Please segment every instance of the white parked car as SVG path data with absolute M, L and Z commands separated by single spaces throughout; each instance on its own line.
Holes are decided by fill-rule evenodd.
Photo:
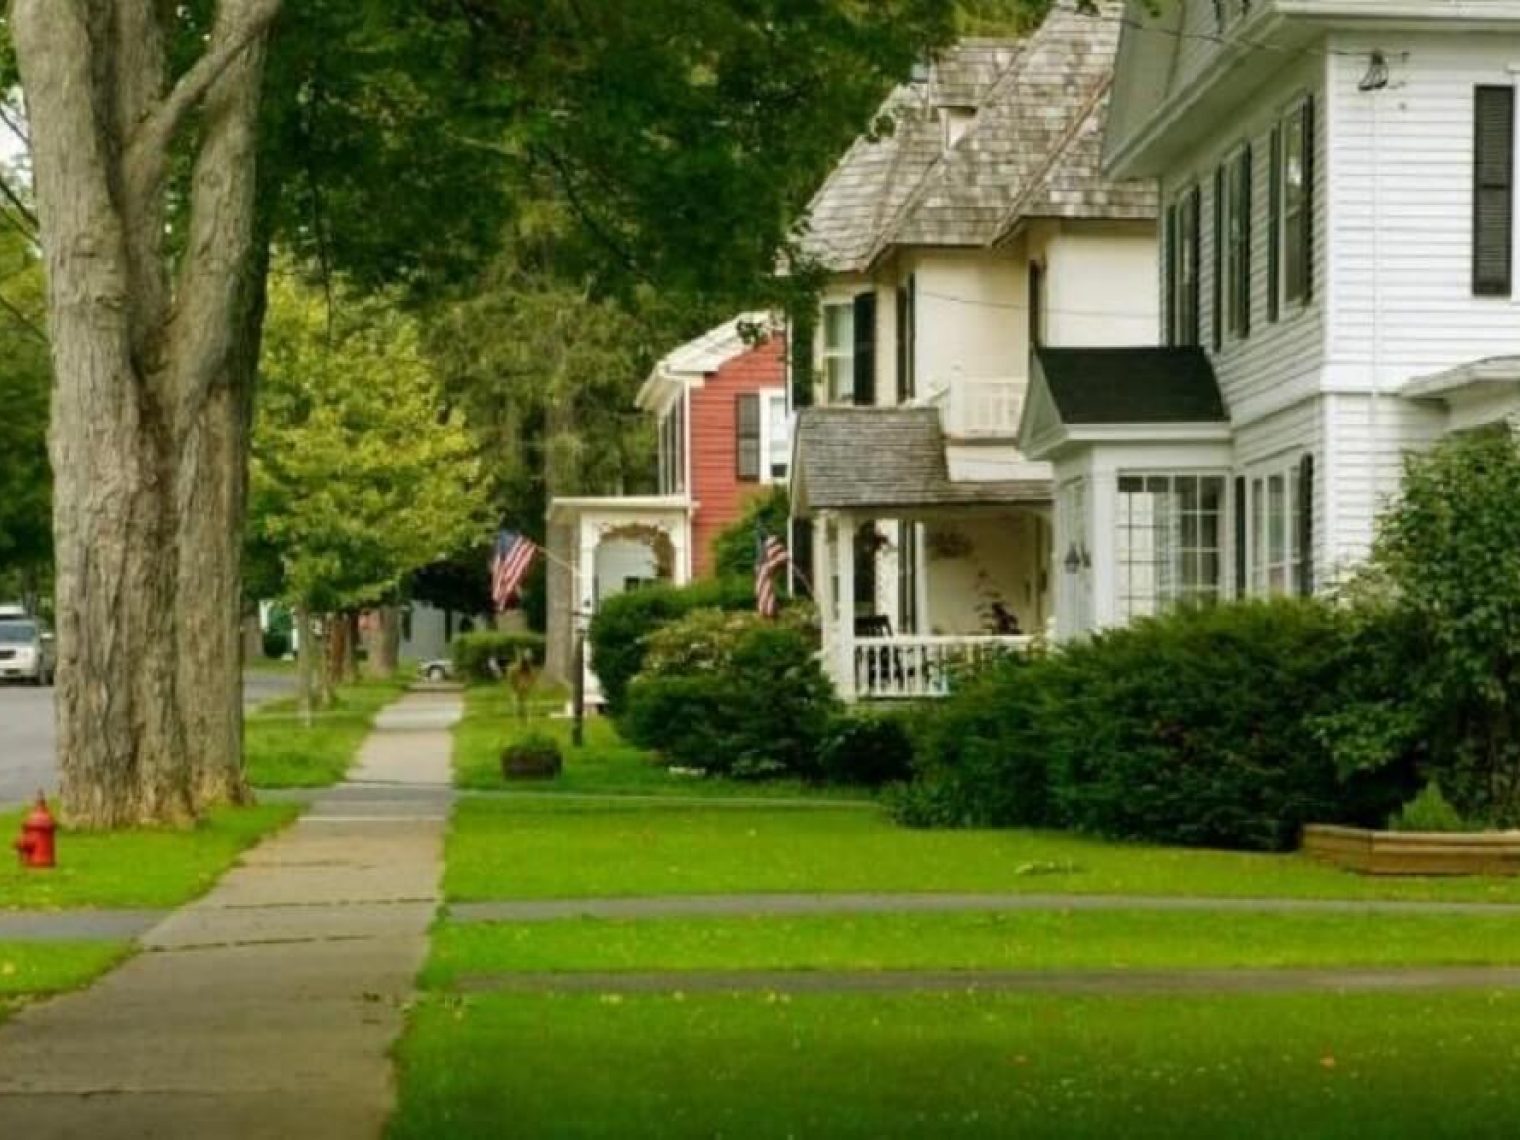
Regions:
M 9 607 L 5 609 L 5 616 L 0 616 L 0 680 L 24 680 L 39 685 L 47 685 L 53 682 L 56 665 L 54 637 L 39 620 L 23 615 L 14 615 Z

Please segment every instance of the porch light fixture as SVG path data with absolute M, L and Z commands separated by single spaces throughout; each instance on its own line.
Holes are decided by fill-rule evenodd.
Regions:
M 1371 54 L 1367 71 L 1358 84 L 1358 90 L 1363 93 L 1369 93 L 1385 89 L 1389 83 L 1389 70 L 1386 58 L 1383 52 L 1375 49 Z
M 1083 557 L 1078 551 L 1076 544 L 1072 542 L 1063 561 L 1064 568 L 1068 574 L 1075 574 L 1083 566 Z

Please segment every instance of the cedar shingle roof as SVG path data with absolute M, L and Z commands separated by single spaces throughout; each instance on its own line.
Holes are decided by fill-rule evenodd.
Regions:
M 1024 41 L 964 40 L 933 66 L 929 84 L 899 87 L 881 108 L 898 125 L 890 137 L 874 142 L 862 137 L 851 147 L 814 199 L 801 245 L 805 254 L 836 273 L 861 270 L 894 245 L 984 246 L 1030 217 L 1154 218 L 1158 209 L 1155 188 L 1150 182 L 1111 183 L 1100 176 L 1098 166 L 1119 25 L 1120 4 L 1105 0 L 1099 18 L 1078 13 L 1072 0 L 1059 0 L 1042 26 Z M 942 108 L 975 107 L 975 116 L 955 145 L 946 150 Z
M 1052 494 L 1050 480 L 984 481 L 950 481 L 938 411 L 932 408 L 825 407 L 800 410 L 797 427 L 794 483 L 802 484 L 808 510 L 829 509 L 902 508 L 955 505 L 1006 505 L 1048 502 Z
M 1036 348 L 1035 353 L 1041 374 L 1063 424 L 1072 425 L 1228 423 L 1228 415 L 1208 355 L 1199 347 L 1146 347 L 1142 348 Z

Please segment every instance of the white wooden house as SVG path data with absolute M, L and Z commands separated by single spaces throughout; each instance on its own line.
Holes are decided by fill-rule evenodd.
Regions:
M 846 698 L 934 695 L 943 691 L 947 666 L 969 656 L 1023 646 L 1054 617 L 1051 466 L 1022 452 L 1015 439 L 1029 383 L 1032 347 L 1153 344 L 1159 328 L 1154 187 L 1147 181 L 1107 179 L 1098 172 L 1121 9 L 1110 3 L 1095 20 L 1062 0 L 1041 28 L 1025 40 L 965 39 L 885 101 L 893 130 L 861 137 L 845 155 L 811 204 L 802 253 L 828 273 L 814 334 L 812 406 L 799 411 L 794 445 L 792 507 L 811 559 L 828 669 Z
M 1181 599 L 1312 592 L 1333 582 L 1369 549 L 1375 516 L 1397 489 L 1404 456 L 1448 432 L 1504 421 L 1520 403 L 1520 307 L 1514 290 L 1515 89 L 1520 70 L 1520 4 L 1509 0 L 1160 0 L 1132 0 L 1125 12 L 1102 167 L 1108 177 L 1157 179 L 1160 187 L 1164 351 L 1138 350 L 1099 357 L 1038 352 L 1020 437 L 1025 454 L 1053 463 L 1057 503 L 1055 536 L 1064 633 L 1158 611 Z

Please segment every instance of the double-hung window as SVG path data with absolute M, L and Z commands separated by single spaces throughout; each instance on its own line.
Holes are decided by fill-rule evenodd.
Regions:
M 659 432 L 659 484 L 661 494 L 680 494 L 686 491 L 686 429 L 686 395 L 681 391 L 660 421 Z
M 1268 307 L 1270 316 L 1276 317 L 1280 297 L 1291 303 L 1308 301 L 1312 291 L 1313 257 L 1313 175 L 1314 119 L 1312 98 L 1306 98 L 1289 111 L 1273 132 L 1272 151 L 1272 207 L 1271 214 L 1272 242 Z
M 855 329 L 853 301 L 823 305 L 823 326 L 822 369 L 827 402 L 833 404 L 848 404 L 853 401 L 855 381 L 854 356 Z
M 1304 596 L 1312 592 L 1312 460 L 1308 456 L 1253 472 L 1248 481 L 1247 557 L 1251 593 L 1257 596 Z
M 1200 215 L 1201 191 L 1195 186 L 1183 194 L 1168 211 L 1167 260 L 1167 302 L 1169 315 L 1168 342 L 1175 346 L 1190 346 L 1199 344 L 1199 296 Z
M 1250 335 L 1251 301 L 1251 221 L 1252 199 L 1252 150 L 1248 143 L 1228 161 L 1224 178 L 1222 239 L 1224 243 L 1224 273 L 1223 296 L 1225 328 L 1232 337 L 1242 339 Z
M 784 390 L 740 394 L 736 399 L 736 465 L 738 481 L 768 483 L 786 480 L 790 455 L 790 432 L 786 396 Z
M 762 426 L 764 466 L 761 481 L 770 482 L 784 481 L 788 474 L 791 441 L 786 397 L 784 391 L 767 392 L 763 398 L 763 415 Z
M 1179 605 L 1209 604 L 1220 598 L 1224 515 L 1224 476 L 1211 474 L 1127 473 L 1118 477 L 1116 511 L 1116 566 L 1118 574 L 1118 615 L 1122 621 L 1155 614 Z

